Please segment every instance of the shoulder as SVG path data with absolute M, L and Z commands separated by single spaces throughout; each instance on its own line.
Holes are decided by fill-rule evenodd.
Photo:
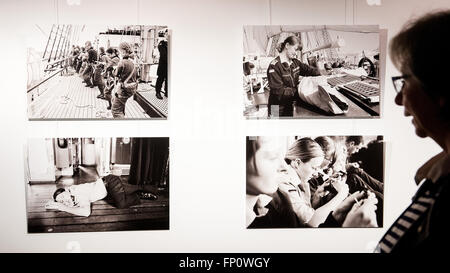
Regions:
M 277 72 L 279 63 L 280 63 L 279 58 L 278 56 L 277 58 L 273 59 L 270 63 L 268 67 L 268 68 L 267 72 L 269 73 L 273 73 Z
M 75 199 L 77 203 L 76 205 L 79 207 L 86 207 L 90 206 L 90 202 L 91 203 L 88 196 L 85 194 L 80 194 L 76 195 Z
M 275 66 L 280 62 L 279 57 L 277 57 L 275 58 L 271 61 L 269 66 Z
M 445 241 L 450 242 L 450 234 L 448 231 L 448 217 L 450 201 L 450 175 L 445 175 L 447 176 L 442 177 L 437 181 L 438 185 L 437 190 L 439 194 L 436 198 L 429 215 L 428 221 L 430 237 L 429 244 L 432 242 L 437 245 L 444 245 Z

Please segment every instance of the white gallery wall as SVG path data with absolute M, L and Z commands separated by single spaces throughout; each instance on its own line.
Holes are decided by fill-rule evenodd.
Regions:
M 242 25 L 263 25 L 364 24 L 377 25 L 386 30 L 388 40 L 398 31 L 407 19 L 435 8 L 450 8 L 449 0 L 431 1 L 411 0 L 381 0 L 381 6 L 369 6 L 365 0 L 225 0 L 221 1 L 179 0 L 110 0 L 94 1 L 80 0 L 81 5 L 67 5 L 71 0 L 14 1 L 10 0 L 0 2 L 1 57 L 0 68 L 0 117 L 1 121 L 0 178 L 1 193 L 0 202 L 0 252 L 68 252 L 73 250 L 84 252 L 368 252 L 409 203 L 415 188 L 413 179 L 416 169 L 440 149 L 433 141 L 416 137 L 410 119 L 403 116 L 403 110 L 394 104 L 394 91 L 390 77 L 399 74 L 388 58 L 387 62 L 383 111 L 380 119 L 251 120 L 246 122 L 242 114 Z M 152 231 L 46 234 L 27 234 L 26 220 L 24 146 L 27 137 L 131 137 L 170 136 L 170 231 Z M 36 25 L 54 24 L 130 24 L 167 25 L 171 31 L 169 78 L 170 93 L 169 116 L 168 121 L 27 121 L 26 71 L 26 45 L 30 38 L 27 32 Z M 385 227 L 370 229 L 299 229 L 245 230 L 245 135 L 364 135 L 384 135 L 387 142 L 385 169 Z

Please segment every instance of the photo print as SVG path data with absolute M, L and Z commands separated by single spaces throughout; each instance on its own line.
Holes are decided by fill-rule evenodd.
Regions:
M 149 230 L 169 230 L 169 138 L 122 138 L 30 138 L 26 145 L 25 156 L 27 180 L 26 185 L 26 194 L 28 233 L 96 232 L 102 231 Z
M 384 145 L 382 136 L 300 136 L 290 137 L 259 136 L 246 138 L 246 228 L 306 228 L 339 227 L 360 228 L 383 227 L 384 163 Z
M 27 88 L 28 116 L 29 120 L 84 120 L 113 119 L 166 119 L 168 115 L 168 67 L 169 31 L 166 26 L 148 26 L 140 25 L 118 26 L 74 25 L 55 25 L 44 26 L 35 25 L 31 28 L 27 46 L 27 71 L 28 75 Z
M 244 50 L 243 62 L 244 116 L 249 119 L 286 118 L 367 118 L 380 116 L 380 60 L 380 42 L 378 26 L 365 26 L 316 25 L 312 26 L 244 26 L 243 31 Z

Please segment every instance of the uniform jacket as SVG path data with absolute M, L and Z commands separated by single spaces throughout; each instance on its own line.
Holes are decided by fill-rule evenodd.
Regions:
M 292 205 L 287 195 L 279 190 L 272 196 L 273 198 L 271 201 L 266 207 L 268 209 L 266 214 L 263 216 L 256 217 L 252 223 L 247 228 L 292 228 L 301 227 L 301 224 L 292 208 Z
M 285 63 L 281 63 L 280 56 L 278 56 L 271 62 L 269 66 L 267 71 L 268 79 L 270 90 L 270 95 L 275 97 L 279 101 L 291 98 L 292 99 L 294 98 L 299 82 L 299 76 L 318 76 L 321 74 L 318 70 L 303 63 L 297 59 L 293 59 L 291 64 Z
M 158 45 L 158 50 L 160 54 L 159 62 L 158 66 L 157 73 L 158 76 L 162 76 L 167 75 L 167 41 L 161 40 Z

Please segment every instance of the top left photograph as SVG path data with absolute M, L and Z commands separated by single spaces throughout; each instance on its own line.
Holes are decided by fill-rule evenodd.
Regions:
M 108 120 L 123 119 L 135 120 L 168 119 L 168 60 L 170 56 L 170 31 L 167 26 L 127 25 L 129 26 L 71 25 L 32 25 L 27 45 L 27 111 L 29 120 Z

